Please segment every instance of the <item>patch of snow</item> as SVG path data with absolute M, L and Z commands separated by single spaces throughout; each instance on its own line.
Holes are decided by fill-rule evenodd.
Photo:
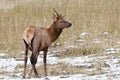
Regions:
M 111 68 L 115 69 L 115 67 L 116 69 L 118 65 L 116 64 L 120 62 L 120 59 L 110 59 L 112 60 L 107 60 L 106 62 L 110 67 Z M 120 67 L 120 64 L 119 65 Z
M 47 64 L 57 64 L 58 62 L 58 58 L 54 57 L 47 57 Z M 44 58 L 40 57 L 39 56 L 37 64 L 38 66 L 42 64 L 43 64 L 43 59 Z
M 78 48 L 78 46 L 71 45 L 71 46 L 66 47 L 67 49 L 72 48 Z
M 110 34 L 107 32 L 102 33 L 105 35 Z
M 117 53 L 116 49 L 114 48 L 109 48 L 104 50 L 108 53 L 106 54 Z
M 60 43 L 56 43 L 56 46 L 60 46 L 62 44 Z
M 82 80 L 80 78 L 84 76 L 80 74 L 76 74 L 78 75 L 64 75 L 58 76 L 46 77 L 50 80 Z M 40 78 L 40 80 L 45 80 L 45 78 Z
M 81 33 L 80 36 L 90 35 L 89 34 L 91 33 L 85 32 Z
M 9 59 L 0 59 L 0 70 L 1 68 L 0 72 L 5 71 L 9 72 L 13 72 L 15 69 L 15 68 L 18 64 L 22 64 L 22 62 L 20 61 L 15 61 L 15 59 L 13 58 Z
M 95 39 L 91 42 L 96 43 L 100 43 L 102 42 L 98 39 Z
M 116 75 L 114 76 L 109 77 L 110 74 L 106 75 L 105 74 L 90 76 L 79 74 L 75 74 L 77 75 L 64 75 L 56 76 L 52 76 L 40 78 L 36 78 L 22 79 L 23 80 L 119 80 L 120 78 L 120 76 L 117 75 L 116 77 Z M 16 80 L 21 80 L 21 78 L 10 78 L 6 76 L 7 77 L 3 80 L 13 80 L 18 79 Z M 114 72 L 114 74 L 115 74 L 115 73 Z
M 92 64 L 88 62 L 90 62 L 94 59 L 90 58 L 92 59 L 88 59 L 88 56 L 84 56 L 86 57 L 79 57 L 71 58 L 67 58 L 59 60 L 61 62 L 65 62 L 63 63 L 69 64 L 73 66 L 83 66 L 88 67 L 92 65 Z
M 0 53 L 1 58 L 2 57 L 6 55 L 6 53 Z
M 48 77 L 49 80 L 119 80 L 120 78 L 119 76 L 115 76 L 109 77 L 103 74 L 104 75 L 101 75 L 89 76 L 78 74 L 74 75 L 70 75 L 62 76 L 58 76 Z M 38 80 L 45 80 L 45 78 L 41 78 Z
M 18 52 L 24 54 L 24 51 L 23 51 Z
M 86 41 L 84 40 L 78 39 L 80 40 L 76 40 L 77 42 L 84 43 Z

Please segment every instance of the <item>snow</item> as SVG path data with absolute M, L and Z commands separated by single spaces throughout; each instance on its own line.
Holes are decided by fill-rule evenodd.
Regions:
M 0 55 L 1 57 L 6 55 L 6 53 L 0 53 Z
M 112 54 L 117 53 L 119 53 L 120 49 L 120 48 L 108 48 L 104 50 L 108 53 L 106 54 L 109 54 L 114 53 Z
M 111 48 L 113 47 L 109 48 L 105 49 L 105 50 L 104 54 L 100 55 L 94 54 L 83 56 L 74 57 L 62 58 L 62 59 L 58 57 L 57 57 L 54 55 L 59 54 L 63 51 L 65 51 L 66 50 L 56 51 L 48 52 L 47 59 L 47 64 L 49 64 L 54 65 L 59 63 L 63 63 L 69 66 L 76 66 L 80 68 L 81 70 L 81 67 L 85 68 L 86 72 L 82 73 L 67 75 L 51 76 L 46 77 L 50 80 L 97 80 L 95 79 L 100 80 L 120 80 L 120 59 L 118 55 L 117 57 L 113 54 L 110 53 L 116 53 L 117 55 L 120 50 L 120 48 Z M 0 72 L 2 73 L 3 71 L 10 72 L 12 73 L 8 75 L 0 74 L 0 80 L 2 79 L 7 80 L 13 80 L 18 79 L 16 80 L 21 80 L 22 78 L 21 75 L 22 74 L 21 71 L 23 71 L 23 68 L 17 69 L 21 72 L 15 73 L 12 72 L 15 71 L 16 66 L 21 65 L 25 65 L 22 63 L 24 63 L 23 59 L 19 60 L 18 60 L 15 58 L 2 59 L 4 58 L 0 59 Z M 43 55 L 42 55 L 43 53 L 41 52 L 38 58 L 38 61 L 36 66 L 39 67 L 37 66 L 43 65 Z M 45 80 L 45 77 L 35 78 L 23 79 L 24 80 Z M 98 68 L 100 68 L 101 73 L 100 74 L 96 74 L 98 73 L 96 72 Z M 86 74 L 90 72 L 95 72 L 92 75 Z M 6 54 L 2 53 L 1 52 L 1 56 L 6 56 Z M 28 64 L 30 64 L 30 60 L 28 60 Z M 73 45 L 72 48 L 74 47 Z M 20 53 L 22 53 L 21 51 Z
M 90 35 L 89 34 L 91 33 L 85 32 L 81 33 L 80 36 Z
M 106 35 L 110 34 L 107 32 L 102 33 L 105 35 Z
M 5 71 L 9 72 L 13 72 L 14 71 L 16 66 L 20 64 L 22 64 L 22 62 L 20 61 L 15 61 L 15 59 L 13 58 L 9 59 L 0 59 L 0 70 L 1 68 L 0 72 Z
M 55 54 L 48 54 L 47 58 L 48 64 L 54 64 L 52 65 L 59 63 L 64 63 L 68 65 L 77 66 L 82 66 L 89 69 L 85 70 L 88 71 L 95 71 L 98 66 L 96 65 L 99 65 L 99 62 L 103 61 L 108 65 L 111 67 L 101 67 L 101 71 L 102 70 L 106 73 L 97 75 L 90 75 L 92 76 L 85 74 L 79 74 L 67 75 L 51 76 L 46 77 L 50 80 L 89 80 L 87 79 L 92 80 L 118 80 L 120 79 L 119 74 L 120 76 L 120 66 L 119 61 L 120 63 L 120 58 L 116 58 L 104 55 L 100 56 L 95 55 L 91 55 L 78 57 L 72 57 L 61 59 L 57 57 L 52 56 Z M 16 61 L 16 59 L 15 58 L 12 58 L 8 59 L 0 59 L 0 66 L 1 72 L 4 71 L 12 72 L 14 71 L 16 66 L 19 65 L 23 65 L 23 61 Z M 15 79 L 20 80 L 23 78 L 19 77 L 21 76 L 21 73 L 16 73 L 18 74 L 4 75 L 0 75 L 0 79 L 9 80 L 13 80 Z M 41 56 L 39 56 L 37 66 L 43 64 L 43 57 Z M 45 77 L 41 77 L 43 78 L 37 78 L 23 79 L 24 80 L 45 80 Z M 94 67 L 90 69 L 87 67 L 93 66 L 91 65 L 95 66 Z M 28 61 L 28 64 L 30 64 L 30 61 Z M 113 48 L 112 50 L 114 50 Z
M 95 39 L 91 42 L 96 43 L 100 43 L 102 42 L 98 39 Z
M 86 57 L 80 57 L 68 58 L 62 59 L 58 61 L 63 62 L 70 65 L 77 66 L 91 66 L 93 64 L 89 63 L 84 63 L 87 62 L 91 62 L 92 60 L 93 59 L 88 59 L 88 56 L 84 56 Z
M 74 45 L 66 47 L 66 49 L 73 48 L 78 48 L 78 46 L 75 46 Z

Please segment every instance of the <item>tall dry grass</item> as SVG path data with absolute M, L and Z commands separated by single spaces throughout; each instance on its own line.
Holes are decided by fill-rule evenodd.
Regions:
M 30 25 L 34 25 L 38 27 L 49 27 L 52 21 L 52 15 L 53 11 L 52 8 L 54 8 L 65 16 L 66 20 L 71 21 L 73 25 L 71 29 L 68 29 L 64 30 L 61 36 L 62 37 L 58 39 L 57 42 L 62 42 L 66 41 L 67 42 L 73 43 L 75 42 L 69 39 L 76 37 L 74 36 L 79 36 L 81 32 L 89 32 L 93 34 L 92 37 L 100 37 L 99 33 L 107 31 L 108 32 L 111 34 L 111 41 L 109 42 L 119 41 L 120 25 L 120 0 L 25 0 L 3 0 L 1 1 L 0 2 L 0 47 L 0 51 L 5 51 L 9 53 L 10 55 L 14 55 L 15 56 L 19 54 L 19 52 L 23 50 L 22 41 L 22 33 L 25 28 L 26 27 Z M 112 44 L 110 43 L 106 43 L 103 45 L 107 45 L 112 46 Z M 12 4 L 12 8 L 11 6 Z

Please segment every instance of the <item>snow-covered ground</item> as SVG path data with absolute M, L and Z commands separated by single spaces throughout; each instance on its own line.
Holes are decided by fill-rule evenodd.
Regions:
M 83 75 L 82 73 L 77 74 L 67 75 L 51 76 L 46 77 L 50 80 L 120 80 L 120 58 L 118 55 L 117 57 L 114 55 L 119 53 L 115 53 L 109 52 L 113 50 L 110 49 L 108 53 L 108 49 L 107 48 L 107 53 L 100 55 L 93 54 L 91 55 L 75 57 L 72 57 L 61 59 L 57 57 L 54 57 L 54 53 L 55 55 L 56 53 L 57 52 L 49 53 L 47 57 L 48 64 L 52 64 L 53 65 L 59 63 L 64 63 L 68 65 L 81 67 L 85 67 L 86 69 Z M 0 59 L 0 72 L 7 71 L 7 72 L 11 72 L 15 71 L 15 67 L 18 65 L 23 65 L 23 61 L 22 60 L 20 61 L 15 58 L 12 58 L 8 59 Z M 15 73 L 7 75 L 1 74 L 0 75 L 0 80 L 2 79 L 7 80 L 12 80 L 16 79 L 20 80 L 22 79 L 21 76 L 22 73 L 21 72 L 19 73 Z M 39 56 L 37 65 L 41 65 L 42 61 L 42 56 Z M 27 80 L 34 80 L 32 79 L 39 80 L 44 80 L 45 78 L 43 77 L 41 78 L 36 78 L 24 79 Z M 19 70 L 21 71 L 24 69 L 20 68 Z M 30 62 L 27 63 L 30 64 Z M 93 74 L 88 74 L 91 73 Z M 3 57 L 3 54 L 2 55 Z

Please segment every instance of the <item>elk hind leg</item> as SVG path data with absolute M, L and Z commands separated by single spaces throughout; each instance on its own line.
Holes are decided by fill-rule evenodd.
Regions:
M 32 66 L 32 67 L 31 71 L 29 75 L 30 77 L 34 69 L 35 76 L 38 77 L 39 77 L 38 74 L 37 69 L 36 71 L 36 66 L 35 66 L 37 62 L 38 54 L 38 52 L 34 52 L 33 50 L 33 52 L 30 59 Z
M 24 61 L 24 69 L 23 74 L 23 78 L 25 78 L 26 74 L 26 69 L 28 56 L 28 46 L 26 42 L 25 41 L 26 40 L 22 40 L 24 41 L 24 49 L 25 54 Z

